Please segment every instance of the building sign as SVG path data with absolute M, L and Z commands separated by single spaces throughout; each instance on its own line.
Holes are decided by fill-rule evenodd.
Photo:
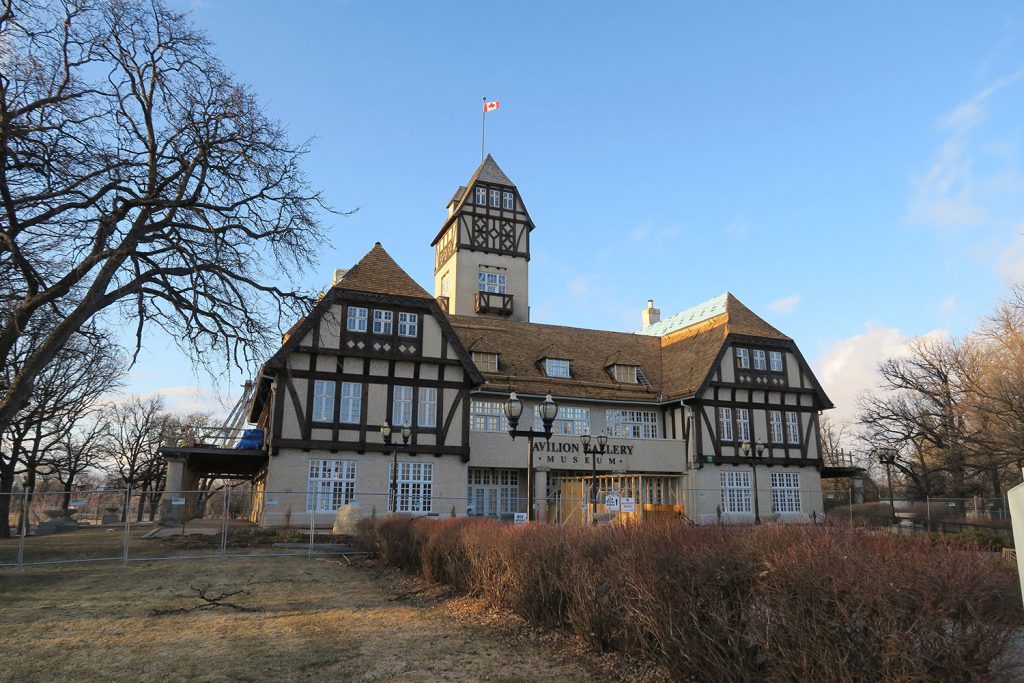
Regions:
M 186 498 L 171 498 L 171 506 L 184 506 L 186 502 Z
M 71 499 L 70 504 L 72 506 L 83 506 L 87 503 L 86 499 L 81 498 Z
M 265 501 L 265 505 L 270 506 L 279 504 L 279 499 L 275 498 L 267 498 Z

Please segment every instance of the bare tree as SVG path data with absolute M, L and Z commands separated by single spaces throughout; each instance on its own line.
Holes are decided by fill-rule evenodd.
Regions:
M 138 521 L 143 518 L 148 493 L 161 488 L 161 476 L 166 474 L 166 462 L 159 454 L 158 450 L 165 440 L 170 429 L 169 415 L 164 411 L 164 398 L 158 395 L 144 399 L 138 396 L 131 396 L 128 400 L 110 405 L 104 417 L 110 426 L 106 446 L 109 468 L 118 485 L 135 489 L 139 492 Z
M 241 367 L 262 353 L 280 323 L 308 309 L 310 298 L 270 284 L 301 274 L 324 239 L 313 213 L 324 207 L 318 193 L 311 191 L 299 165 L 307 146 L 290 144 L 283 128 L 264 114 L 254 93 L 235 79 L 211 53 L 208 39 L 160 0 L 67 0 L 58 3 L 0 0 L 0 283 L 0 365 L 6 361 L 44 313 L 59 317 L 0 392 L 0 433 L 28 403 L 41 374 L 80 329 L 102 312 L 119 313 L 135 328 L 137 354 L 144 330 L 154 324 L 168 331 L 198 363 L 231 362 Z
M 71 493 L 87 473 L 101 469 L 104 463 L 104 442 L 108 438 L 110 425 L 96 415 L 92 419 L 84 423 L 80 420 L 73 429 L 67 430 L 54 447 L 50 449 L 43 463 L 47 475 L 56 478 L 65 494 L 62 499 L 61 508 L 67 511 L 71 498 Z

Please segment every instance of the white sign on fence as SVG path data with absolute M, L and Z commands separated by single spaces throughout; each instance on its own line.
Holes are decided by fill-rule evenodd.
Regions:
M 171 506 L 184 506 L 186 502 L 186 498 L 171 498 Z
M 631 497 L 625 497 L 621 499 L 621 512 L 626 513 L 635 513 L 635 499 Z
M 617 494 L 610 494 L 605 497 L 605 506 L 607 511 L 619 511 L 619 498 Z
M 278 505 L 279 503 L 279 499 L 277 498 L 268 498 L 266 499 L 265 500 L 265 505 L 269 506 L 274 505 Z
M 70 505 L 75 506 L 82 506 L 86 504 L 87 503 L 86 499 L 78 498 L 77 499 L 73 499 L 70 501 Z
M 517 512 L 514 515 L 514 525 L 522 525 L 527 524 L 528 520 L 527 513 Z

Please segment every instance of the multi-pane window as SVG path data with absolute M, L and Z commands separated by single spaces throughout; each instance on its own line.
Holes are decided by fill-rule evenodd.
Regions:
M 613 374 L 615 381 L 622 383 L 629 383 L 634 384 L 638 382 L 637 377 L 637 366 L 615 364 L 613 367 Z
M 491 189 L 489 194 L 490 198 L 490 206 L 495 207 L 500 207 L 500 191 L 495 189 Z
M 314 385 L 314 394 L 312 410 L 312 420 L 319 422 L 328 422 L 333 421 L 333 415 L 335 400 L 335 382 L 330 380 L 315 380 Z
M 769 413 L 769 419 L 770 435 L 772 443 L 783 444 L 783 433 L 782 412 L 777 410 L 771 410 Z
M 510 210 L 514 208 L 514 196 L 512 192 L 508 191 L 504 191 L 502 195 L 502 208 Z
M 495 353 L 473 351 L 472 358 L 478 369 L 482 372 L 497 372 L 499 369 L 499 354 Z
M 343 382 L 342 387 L 340 413 L 340 422 L 345 423 L 359 423 L 361 414 L 361 403 L 362 385 L 359 383 Z
M 501 514 L 510 514 L 520 510 L 519 483 L 519 472 L 513 469 L 495 469 L 469 468 L 468 473 L 468 510 L 470 515 L 497 517 Z
M 347 318 L 347 330 L 354 332 L 367 332 L 367 322 L 368 310 L 365 308 L 349 306 Z
M 309 470 L 306 511 L 332 511 L 350 503 L 354 497 L 356 477 L 356 462 L 348 460 L 309 460 Z
M 783 363 L 782 352 L 778 351 L 770 351 L 769 354 L 770 369 L 774 372 L 783 372 Z
M 441 283 L 441 296 L 449 296 L 450 286 L 450 276 L 447 272 L 442 276 Z
M 552 424 L 552 434 L 557 435 L 576 435 L 589 434 L 591 422 L 590 417 L 590 409 L 583 407 L 570 407 L 560 406 L 556 418 Z M 543 423 L 539 411 L 534 409 L 534 430 L 543 430 Z
M 483 292 L 498 293 L 505 293 L 506 287 L 506 274 L 483 271 L 478 271 L 478 290 Z
M 731 408 L 725 407 L 718 408 L 719 426 L 720 441 L 733 441 L 733 421 Z
M 482 187 L 476 187 L 476 204 L 481 205 L 486 205 L 487 201 L 487 190 Z
M 726 513 L 743 513 L 752 511 L 752 495 L 750 483 L 750 473 L 739 471 L 721 471 L 720 476 L 722 511 Z
M 616 410 L 608 409 L 606 413 L 607 430 L 610 436 L 634 439 L 658 439 L 658 417 L 656 411 L 636 410 Z
M 478 400 L 473 399 L 470 403 L 470 430 L 480 432 L 502 432 L 508 430 L 508 423 L 504 413 L 502 402 Z
M 800 433 L 798 413 L 794 412 L 786 412 L 787 441 L 791 444 L 800 444 Z
M 749 369 L 750 365 L 749 350 L 746 348 L 736 348 L 735 352 L 738 368 L 745 369 Z
M 380 335 L 389 335 L 392 333 L 393 321 L 393 312 L 384 310 L 373 310 L 373 333 Z
M 570 361 L 566 359 L 545 358 L 545 372 L 548 377 L 571 378 L 570 369 Z
M 398 496 L 397 507 L 393 507 L 393 500 L 389 500 L 390 506 L 398 512 L 415 513 L 428 513 L 432 511 L 432 463 L 410 462 L 398 463 L 398 473 L 397 482 Z M 394 477 L 394 466 L 392 462 L 389 466 L 389 490 Z
M 395 427 L 410 426 L 412 421 L 413 388 L 409 386 L 393 386 L 393 393 L 392 418 L 392 423 Z
M 416 337 L 418 333 L 418 327 L 419 317 L 417 313 L 399 312 L 398 335 L 408 337 Z
M 758 349 L 753 349 L 754 370 L 766 370 L 766 355 L 764 350 Z
M 420 427 L 432 428 L 436 426 L 437 414 L 437 401 L 438 389 L 429 387 L 421 387 L 419 390 L 417 424 Z
M 799 473 L 793 472 L 771 472 L 772 500 L 772 511 L 778 513 L 796 513 L 801 512 L 801 503 Z
M 749 442 L 751 438 L 750 433 L 749 410 L 745 408 L 736 408 L 736 420 L 738 440 L 741 442 Z

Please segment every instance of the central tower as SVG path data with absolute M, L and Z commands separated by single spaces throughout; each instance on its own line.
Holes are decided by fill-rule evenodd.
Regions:
M 516 187 L 488 154 L 465 186 L 460 186 L 448 204 L 448 216 L 431 244 L 435 249 L 435 296 L 447 312 L 460 315 L 510 318 L 517 321 L 529 321 L 528 288 L 528 265 L 530 258 L 530 233 L 534 226 Z

